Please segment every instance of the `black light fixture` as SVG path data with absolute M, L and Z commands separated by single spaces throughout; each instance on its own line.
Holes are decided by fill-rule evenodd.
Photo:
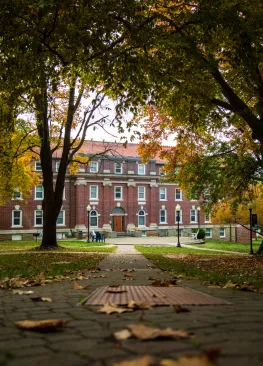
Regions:
M 180 215 L 181 207 L 178 203 L 176 206 L 176 219 L 178 227 L 177 231 L 178 233 L 178 240 L 177 247 L 181 247 L 180 240 L 179 224 L 180 220 Z
M 90 215 L 91 207 L 88 203 L 87 209 L 88 217 L 88 231 L 87 242 L 90 242 Z

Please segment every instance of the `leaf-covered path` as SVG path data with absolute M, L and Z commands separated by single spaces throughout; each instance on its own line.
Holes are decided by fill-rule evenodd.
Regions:
M 100 263 L 98 270 L 88 271 L 73 281 L 67 280 L 47 284 L 43 286 L 18 288 L 22 291 L 32 290 L 34 294 L 13 294 L 12 290 L 0 290 L 0 327 L 0 364 L 9 366 L 54 365 L 73 366 L 77 365 L 110 366 L 120 361 L 136 359 L 146 354 L 153 357 L 135 361 L 136 366 L 145 365 L 161 365 L 161 360 L 166 359 L 175 360 L 186 354 L 197 355 L 197 365 L 215 365 L 214 359 L 208 360 L 203 351 L 211 348 L 220 350 L 219 365 L 230 366 L 261 365 L 263 361 L 262 335 L 263 319 L 263 296 L 257 293 L 243 292 L 230 289 L 209 288 L 192 281 L 178 280 L 178 285 L 190 287 L 232 303 L 232 305 L 202 306 L 187 306 L 188 312 L 168 306 L 154 307 L 150 309 L 140 309 L 124 312 L 120 311 L 107 313 L 96 311 L 101 307 L 95 306 L 82 306 L 78 304 L 100 286 L 135 285 L 150 285 L 154 280 L 171 281 L 170 275 L 156 268 L 130 245 L 120 245 L 117 252 L 110 255 Z M 16 326 L 15 322 L 25 320 L 49 320 L 47 319 L 67 320 L 71 321 L 63 327 L 56 330 L 25 330 Z M 189 359 L 184 359 L 182 365 L 190 365 Z M 41 298 L 50 298 L 52 302 L 41 300 Z M 146 326 L 136 328 L 133 324 Z M 140 337 L 148 337 L 148 340 L 141 340 Z M 167 327 L 173 330 L 163 332 Z M 160 338 L 164 333 L 168 338 Z M 33 297 L 39 299 L 33 301 Z

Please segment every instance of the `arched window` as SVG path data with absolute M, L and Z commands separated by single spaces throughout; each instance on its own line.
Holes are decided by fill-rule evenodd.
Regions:
M 145 212 L 144 210 L 140 210 L 138 213 L 138 226 L 145 226 Z
M 115 207 L 112 212 L 114 214 L 125 214 L 125 212 L 123 208 L 119 207 Z
M 98 212 L 96 210 L 92 210 L 91 212 L 90 210 L 90 226 L 93 227 L 98 227 Z
M 160 212 L 160 216 L 159 218 L 160 224 L 166 224 L 167 222 L 167 213 L 166 209 L 161 209 Z

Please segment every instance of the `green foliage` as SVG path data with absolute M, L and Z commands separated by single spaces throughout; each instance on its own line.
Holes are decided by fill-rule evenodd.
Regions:
M 198 232 L 197 237 L 197 239 L 204 239 L 206 234 L 206 233 L 204 229 L 200 229 Z

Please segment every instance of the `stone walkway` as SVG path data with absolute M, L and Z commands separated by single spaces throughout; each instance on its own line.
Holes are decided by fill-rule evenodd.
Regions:
M 263 364 L 263 296 L 256 293 L 242 292 L 234 290 L 209 288 L 192 281 L 182 281 L 178 285 L 187 286 L 233 303 L 230 305 L 204 306 L 188 306 L 190 313 L 176 313 L 172 307 L 155 307 L 149 310 L 129 313 L 107 315 L 97 312 L 98 307 L 88 307 L 76 306 L 79 301 L 90 294 L 99 286 L 123 284 L 128 285 L 150 285 L 149 277 L 160 279 L 169 278 L 168 274 L 152 267 L 152 264 L 136 251 L 132 245 L 120 245 L 117 251 L 106 258 L 100 264 L 101 271 L 94 273 L 87 271 L 88 280 L 79 281 L 80 285 L 93 285 L 88 289 L 72 290 L 72 282 L 66 281 L 33 288 L 35 296 L 44 296 L 53 298 L 53 303 L 33 302 L 25 295 L 13 295 L 11 291 L 0 289 L 0 366 L 7 366 L 56 366 L 76 366 L 80 365 L 103 366 L 110 366 L 116 361 L 132 359 L 144 354 L 148 354 L 162 358 L 176 358 L 184 354 L 196 354 L 206 348 L 219 348 L 221 352 L 218 365 L 227 366 L 258 366 Z M 183 340 L 141 341 L 134 339 L 130 339 L 123 341 L 116 341 L 113 336 L 113 332 L 123 329 L 129 324 L 142 323 L 149 326 L 163 328 L 184 329 L 195 333 L 197 337 L 193 340 Z M 22 331 L 15 327 L 14 322 L 26 319 L 42 320 L 47 319 L 70 319 L 69 325 L 58 332 L 42 332 Z M 121 270 L 126 268 L 135 269 L 133 281 L 126 281 Z

